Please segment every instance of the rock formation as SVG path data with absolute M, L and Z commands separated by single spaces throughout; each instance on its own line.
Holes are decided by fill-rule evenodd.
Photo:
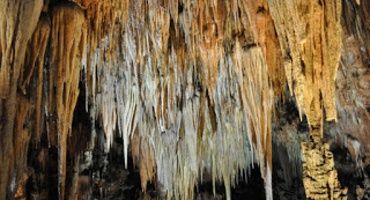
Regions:
M 149 0 L 2 0 L 0 7 L 0 199 L 126 199 L 113 191 L 127 191 L 127 176 L 132 176 L 137 168 L 141 187 L 140 198 L 150 199 L 152 190 L 158 199 L 201 199 L 216 198 L 235 199 L 234 189 L 256 176 L 261 177 L 265 199 L 353 199 L 370 198 L 370 100 L 370 2 L 357 0 L 336 1 L 332 0 L 305 1 L 301 0 Z M 201 193 L 202 184 L 211 184 L 210 197 Z

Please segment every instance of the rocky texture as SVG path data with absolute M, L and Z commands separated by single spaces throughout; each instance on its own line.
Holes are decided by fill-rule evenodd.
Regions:
M 181 2 L 181 6 L 171 2 L 155 2 L 135 2 L 130 5 L 136 12 L 130 12 L 125 30 L 121 36 L 123 40 L 122 51 L 124 59 L 119 59 L 107 67 L 95 69 L 99 75 L 96 94 L 92 93 L 92 97 L 96 102 L 95 108 L 98 115 L 102 120 L 106 138 L 106 148 L 109 149 L 117 121 L 119 134 L 123 137 L 124 157 L 128 157 L 129 138 L 133 137 L 135 143 L 145 148 L 131 147 L 135 157 L 139 159 L 139 165 L 144 190 L 147 181 L 151 181 L 155 172 L 163 193 L 167 198 L 188 199 L 194 197 L 193 189 L 206 172 L 210 174 L 215 185 L 220 180 L 225 182 L 227 197 L 231 198 L 230 187 L 238 176 L 240 169 L 244 174 L 252 162 L 259 162 L 271 197 L 271 144 L 270 121 L 272 106 L 272 91 L 268 81 L 267 69 L 261 48 L 256 46 L 248 20 L 248 11 L 240 1 L 233 5 L 221 2 Z M 241 13 L 233 13 L 233 7 L 243 9 Z M 250 115 L 253 111 L 258 117 L 254 118 Z M 244 48 L 248 43 L 252 46 Z M 235 145 L 239 148 L 229 148 Z M 254 158 L 252 151 L 256 152 Z M 220 123 L 227 120 L 226 124 Z M 236 80 L 230 77 L 238 77 Z
M 334 84 L 336 72 L 339 64 L 341 45 L 341 29 L 340 24 L 341 2 L 328 0 L 318 1 L 276 1 L 270 0 L 269 4 L 272 16 L 274 20 L 284 59 L 284 66 L 290 93 L 295 95 L 300 117 L 304 113 L 308 120 L 310 127 L 317 129 L 321 129 L 324 118 L 329 121 L 336 119 L 336 114 L 334 98 L 335 84 Z M 287 21 L 294 23 L 288 25 Z M 322 131 L 316 132 L 322 135 Z M 325 117 L 323 115 L 325 109 Z M 318 135 L 319 138 L 323 136 Z
M 20 1 L 2 1 L 0 4 L 0 10 L 1 35 L 0 44 L 1 48 L 0 53 L 1 58 L 0 79 L 0 117 L 1 121 L 0 128 L 1 139 L 0 162 L 0 198 L 5 199 L 8 190 L 8 199 L 15 192 L 16 184 L 22 175 L 22 171 L 26 152 L 27 148 L 23 149 L 29 141 L 29 137 L 30 131 L 23 130 L 30 104 L 25 101 L 19 105 L 17 103 L 17 89 L 20 72 L 23 66 L 24 62 L 27 44 L 31 38 L 34 31 L 37 26 L 43 3 L 42 0 L 30 1 L 18 0 Z M 16 109 L 21 108 L 23 113 L 16 116 Z
M 0 138 L 0 198 L 67 199 L 116 197 L 102 193 L 107 175 L 117 174 L 124 182 L 126 175 L 111 169 L 109 163 L 119 158 L 123 159 L 122 168 L 135 164 L 138 169 L 141 189 L 144 193 L 155 189 L 159 198 L 176 199 L 192 199 L 200 196 L 195 189 L 204 182 L 212 183 L 213 194 L 216 199 L 220 183 L 224 186 L 224 198 L 233 199 L 232 187 L 247 179 L 256 164 L 263 180 L 266 199 L 279 198 L 295 198 L 305 196 L 299 186 L 304 185 L 306 198 L 345 198 L 345 191 L 338 182 L 336 168 L 340 181 L 347 163 L 341 163 L 341 158 L 349 155 L 363 182 L 354 189 L 349 185 L 349 198 L 353 194 L 358 197 L 367 195 L 369 156 L 368 130 L 369 114 L 368 60 L 369 54 L 369 3 L 365 1 L 346 1 L 324 0 L 317 1 L 239 0 L 204 0 L 200 1 L 180 0 L 130 1 L 126 0 L 24 1 L 3 0 L 0 4 L 0 54 L 1 58 L 0 79 Z M 120 190 L 109 186 L 107 192 Z M 328 144 L 334 152 L 335 165 Z M 278 179 L 283 181 L 273 181 L 273 172 Z M 280 192 L 275 188 L 281 188 L 289 192 Z
M 361 1 L 360 5 L 353 2 L 346 2 L 343 6 L 342 16 L 343 38 L 343 45 L 341 63 L 336 78 L 336 96 L 338 119 L 338 123 L 328 125 L 326 128 L 331 144 L 331 148 L 335 151 L 334 155 L 337 169 L 341 180 L 345 183 L 349 190 L 349 198 L 356 198 L 356 193 L 362 194 L 357 196 L 358 200 L 362 198 L 366 199 L 366 195 L 369 195 L 368 183 L 369 171 L 367 170 L 370 163 L 369 158 L 369 146 L 368 139 L 370 135 L 369 126 L 370 122 L 369 109 L 369 96 L 370 88 L 366 86 L 369 81 L 369 39 L 370 34 L 369 23 L 369 15 L 370 5 L 368 1 Z
M 303 172 L 304 180 L 303 180 L 305 188 L 306 196 L 309 199 L 346 199 L 346 190 L 342 190 L 340 184 L 338 180 L 337 173 L 334 167 L 334 161 L 333 156 L 329 149 L 329 145 L 324 143 L 320 143 L 302 142 L 301 145 L 303 157 Z M 320 145 L 318 147 L 314 145 Z
M 327 121 L 336 120 L 336 113 L 334 97 L 335 91 L 335 77 L 339 62 L 341 46 L 341 29 L 340 25 L 341 1 L 322 1 L 269 1 L 269 4 L 281 46 L 284 59 L 284 67 L 290 92 L 295 96 L 301 120 L 303 112 L 306 116 L 310 129 L 310 138 L 308 142 L 302 142 L 304 186 L 307 198 L 318 199 L 338 199 L 342 192 L 337 177 L 337 173 L 334 167 L 334 161 L 329 149 L 328 145 L 322 142 L 323 134 L 323 122 L 325 118 Z M 288 25 L 285 21 L 291 21 L 294 25 Z
M 51 36 L 51 58 L 49 72 L 49 82 L 47 94 L 48 94 L 47 104 L 48 106 L 46 115 L 47 119 L 46 127 L 48 134 L 49 145 L 58 147 L 58 180 L 59 184 L 58 188 L 59 198 L 64 200 L 65 190 L 67 155 L 67 139 L 72 133 L 72 125 L 73 113 L 79 93 L 79 83 L 81 67 L 81 61 L 86 50 L 87 27 L 84 14 L 81 8 L 72 4 L 66 4 L 64 5 L 56 6 L 53 10 Z

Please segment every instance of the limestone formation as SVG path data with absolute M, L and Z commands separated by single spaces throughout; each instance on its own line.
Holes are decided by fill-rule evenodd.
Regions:
M 208 182 L 213 198 L 234 199 L 234 189 L 254 175 L 260 176 L 266 199 L 280 198 L 339 199 L 366 197 L 370 173 L 369 105 L 370 2 L 355 0 L 340 1 L 332 0 L 149 0 L 1 0 L 0 8 L 0 199 L 65 199 L 126 198 L 119 195 L 130 189 L 125 182 L 137 169 L 140 182 L 140 198 L 150 199 L 153 189 L 159 199 L 196 199 L 209 194 L 200 195 Z M 351 171 L 351 181 L 343 178 Z M 120 162 L 119 167 L 113 166 L 113 162 Z M 115 179 L 120 183 L 108 185 Z

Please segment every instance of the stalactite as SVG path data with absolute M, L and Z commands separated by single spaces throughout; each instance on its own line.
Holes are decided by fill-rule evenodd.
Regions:
M 281 54 L 278 38 L 276 37 L 276 33 L 274 25 L 268 6 L 267 0 L 259 0 L 255 1 L 245 0 L 242 7 L 248 15 L 248 20 L 250 24 L 254 39 L 255 44 L 258 44 L 262 48 L 268 69 L 268 74 L 273 86 L 275 96 L 281 96 L 284 90 L 284 86 L 286 83 L 286 79 L 284 71 L 282 67 L 282 52 Z
M 62 4 L 54 8 L 52 20 L 51 39 L 51 59 L 49 72 L 48 111 L 48 121 L 47 128 L 50 145 L 57 146 L 59 159 L 58 163 L 58 190 L 60 199 L 64 199 L 65 191 L 66 168 L 67 150 L 67 139 L 71 132 L 73 113 L 79 93 L 79 84 L 81 65 L 81 60 L 85 52 L 86 36 L 86 23 L 83 11 L 77 6 L 73 4 Z
M 102 77 L 98 77 L 103 74 L 103 68 L 107 67 L 111 68 L 116 63 L 119 56 L 119 50 L 122 38 L 121 35 L 121 30 L 128 18 L 129 0 L 111 0 L 107 1 L 87 0 L 73 0 L 87 12 L 87 39 L 86 47 L 87 53 L 85 61 L 82 62 L 85 79 L 84 81 L 86 89 L 86 108 L 90 113 L 93 126 L 93 135 L 90 144 L 90 150 L 94 148 L 96 135 L 95 125 L 95 121 L 99 120 L 103 121 L 104 130 L 107 138 L 106 144 L 106 150 L 108 151 L 112 142 L 113 134 L 115 130 L 117 122 L 116 108 L 114 104 L 114 95 L 115 91 L 108 87 L 99 87 L 103 81 L 104 82 L 114 81 L 116 77 L 111 77 L 111 73 L 107 73 Z M 109 86 L 113 86 L 112 82 Z
M 32 139 L 36 144 L 40 137 L 41 119 L 41 101 L 43 96 L 41 91 L 33 92 L 32 90 L 36 87 L 38 91 L 43 86 L 42 79 L 44 56 L 49 35 L 50 24 L 48 22 L 44 17 L 40 17 L 39 22 L 28 45 L 26 52 L 25 61 L 23 66 L 20 71 L 19 88 L 22 92 L 17 94 L 17 109 L 15 121 L 16 123 L 14 133 L 14 148 L 17 158 L 15 162 L 16 178 L 18 180 L 22 179 L 17 187 L 17 192 L 21 192 L 25 186 L 28 176 L 27 161 L 28 149 Z M 32 83 L 36 80 L 37 86 L 33 88 Z M 31 126 L 34 121 L 36 123 L 35 127 Z M 31 120 L 35 116 L 35 121 Z M 33 75 L 37 73 L 37 77 Z M 37 70 L 37 72 L 33 71 Z M 35 105 L 35 109 L 33 105 Z
M 35 125 L 32 136 L 33 142 L 37 143 L 40 141 L 42 125 L 43 100 L 44 74 L 44 64 L 46 48 L 49 41 L 50 29 L 51 23 L 49 17 L 43 14 L 40 18 L 29 44 L 27 48 L 26 55 L 25 64 L 20 73 L 21 78 L 19 83 L 19 87 L 22 92 L 22 95 L 30 95 L 31 97 L 30 101 L 34 106 L 34 113 Z M 37 86 L 33 88 L 34 81 Z M 32 91 L 36 88 L 36 92 Z
M 151 146 L 149 146 L 149 142 L 144 140 L 137 134 L 134 134 L 131 140 L 131 148 L 132 155 L 134 158 L 134 163 L 139 166 L 140 172 L 141 187 L 144 192 L 145 192 L 147 187 L 148 182 L 153 182 L 155 177 L 155 165 L 154 154 L 153 150 Z
M 1 48 L 0 53 L 1 58 L 0 73 L 0 111 L 2 123 L 0 125 L 1 142 L 0 157 L 0 198 L 5 199 L 7 194 L 9 198 L 15 191 L 16 178 L 15 171 L 15 163 L 14 159 L 16 158 L 14 143 L 19 138 L 15 138 L 14 132 L 17 104 L 17 89 L 20 71 L 24 61 L 25 53 L 28 41 L 30 40 L 33 32 L 37 25 L 38 19 L 40 15 L 42 6 L 42 0 L 38 0 L 34 1 L 1 1 L 0 6 L 0 21 L 1 31 L 0 44 Z
M 28 121 L 30 121 L 30 115 L 31 105 L 32 105 L 28 100 L 23 97 L 19 97 L 18 100 L 17 111 L 18 111 L 15 119 L 17 122 L 17 124 L 15 128 L 14 143 L 14 154 L 17 155 L 17 159 L 14 162 L 15 167 L 20 174 L 15 175 L 21 177 L 22 176 L 22 172 L 26 169 L 27 155 L 27 151 L 29 143 L 31 137 L 31 133 L 32 129 L 29 128 L 31 124 L 28 124 Z
M 266 199 L 272 199 L 272 137 L 283 151 L 277 154 L 292 163 L 303 161 L 303 179 L 307 198 L 345 198 L 345 191 L 339 184 L 332 154 L 324 137 L 324 132 L 344 140 L 349 152 L 359 162 L 370 150 L 362 142 L 368 134 L 364 125 L 368 120 L 368 73 L 364 68 L 369 49 L 367 21 L 369 3 L 365 1 L 344 1 L 329 0 L 310 1 L 288 0 L 168 0 L 138 1 L 120 0 L 21 1 L 2 0 L 0 7 L 0 199 L 25 196 L 24 188 L 33 180 L 43 186 L 50 182 L 50 188 L 40 191 L 30 191 L 33 198 L 77 199 L 80 183 L 85 185 L 94 178 L 79 174 L 94 167 L 92 155 L 98 149 L 103 156 L 116 149 L 117 136 L 122 139 L 123 168 L 128 168 L 130 155 L 139 170 L 142 191 L 146 192 L 148 183 L 153 183 L 163 199 L 195 199 L 195 189 L 201 183 L 211 181 L 216 196 L 216 184 L 222 182 L 225 188 L 226 199 L 232 199 L 232 188 L 242 179 L 247 179 L 252 167 L 258 164 L 265 185 Z M 285 85 L 295 99 L 301 120 L 307 118 L 311 137 L 302 139 L 295 135 L 298 119 L 287 124 L 274 113 L 286 100 Z M 360 78 L 348 87 L 352 66 L 361 66 L 356 72 Z M 362 56 L 360 61 L 351 62 L 351 56 L 341 52 L 350 52 Z M 100 168 L 106 167 L 106 157 L 98 163 Z M 340 54 L 344 65 L 339 73 Z M 324 121 L 338 121 L 339 125 L 328 124 Z M 327 126 L 335 127 L 328 131 Z M 355 22 L 351 27 L 349 20 Z M 350 95 L 357 94 L 359 99 Z
M 252 48 L 249 52 L 245 53 L 240 49 L 240 45 L 237 41 L 236 45 L 235 60 L 237 68 L 236 69 L 236 75 L 237 73 L 241 92 L 241 97 L 245 115 L 247 115 L 247 123 L 249 139 L 253 144 L 256 151 L 257 159 L 260 163 L 261 173 L 265 181 L 266 199 L 272 199 L 271 176 L 272 161 L 271 132 L 271 123 L 273 96 L 271 93 L 267 75 L 267 67 L 261 49 L 257 48 Z
M 332 121 L 337 119 L 334 98 L 336 72 L 339 64 L 341 45 L 341 29 L 340 25 L 341 6 L 340 2 L 328 0 L 311 2 L 311 1 L 302 2 L 296 1 L 281 1 L 269 0 L 269 5 L 279 39 L 284 59 L 284 65 L 290 92 L 295 96 L 301 120 L 304 113 L 310 127 L 310 134 L 311 138 L 307 141 L 301 144 L 303 153 L 304 167 L 304 184 L 307 197 L 322 199 L 333 198 L 337 199 L 342 192 L 338 189 L 340 186 L 337 179 L 337 173 L 333 166 L 333 157 L 327 154 L 331 154 L 329 150 L 328 145 L 322 142 L 323 134 L 323 120 Z M 324 174 L 324 179 L 314 172 L 318 170 L 314 166 L 320 165 L 320 174 Z M 286 20 L 293 22 L 293 25 L 287 25 Z M 317 164 L 317 159 L 320 159 L 321 164 Z M 322 187 L 326 188 L 329 187 L 328 190 L 321 190 Z M 312 158 L 311 154 L 315 154 Z M 334 190 L 336 194 L 332 194 Z
M 186 199 L 193 198 L 193 188 L 205 172 L 213 174 L 213 181 L 223 180 L 230 200 L 230 185 L 234 185 L 240 169 L 245 172 L 254 160 L 261 164 L 267 187 L 271 194 L 271 129 L 269 125 L 271 119 L 272 99 L 263 52 L 254 49 L 243 58 L 230 55 L 224 51 L 235 51 L 244 56 L 244 50 L 239 45 L 237 49 L 225 48 L 234 44 L 224 38 L 233 39 L 232 31 L 250 35 L 250 22 L 247 22 L 247 13 L 243 13 L 243 24 L 232 18 L 239 16 L 235 13 L 229 13 L 223 8 L 228 5 L 222 2 L 200 2 L 193 4 L 181 2 L 184 11 L 178 12 L 179 5 L 175 2 L 139 2 L 131 2 L 130 9 L 136 11 L 128 13 L 128 21 L 121 36 L 109 35 L 108 39 L 121 38 L 123 47 L 107 45 L 104 38 L 100 38 L 100 50 L 112 52 L 117 48 L 121 49 L 124 59 L 104 60 L 92 62 L 98 66 L 89 65 L 86 71 L 97 71 L 96 89 L 89 89 L 92 97 L 97 115 L 102 122 L 106 137 L 106 150 L 110 148 L 117 122 L 119 135 L 123 136 L 125 163 L 127 167 L 128 147 L 131 136 L 137 139 L 130 145 L 141 145 L 132 148 L 139 165 L 144 191 L 147 180 L 151 180 L 155 171 L 162 190 L 168 198 Z M 256 67 L 260 70 L 254 79 L 259 83 L 250 90 L 246 84 L 242 87 L 244 77 L 235 82 L 230 80 L 231 74 L 237 74 L 234 66 L 239 66 L 240 70 L 248 70 L 249 77 L 254 77 L 251 70 Z M 264 109 L 256 111 L 260 117 L 255 119 L 248 113 L 253 107 L 254 98 L 260 99 Z M 240 139 L 238 151 L 227 150 Z M 237 126 L 221 125 L 225 120 L 237 122 Z M 258 159 L 252 160 L 251 146 L 257 151 Z M 226 145 L 222 148 L 207 148 L 207 145 L 217 146 Z M 243 65 L 248 59 L 252 60 L 246 69 Z M 236 155 L 226 161 L 220 157 L 230 157 L 233 153 Z M 249 91 L 242 95 L 238 93 L 240 89 Z M 236 116 L 230 116 L 233 110 L 240 113 Z M 88 75 L 90 80 L 95 81 L 93 73 Z M 223 84 L 222 80 L 233 85 L 232 87 Z M 249 104 L 245 111 L 242 104 Z M 201 120 L 201 126 L 194 122 Z M 251 145 L 247 138 L 253 138 Z M 242 1 L 235 6 L 243 6 Z M 108 54 L 109 58 L 118 56 Z M 107 54 L 100 52 L 99 57 Z M 155 155 L 144 158 L 143 155 Z M 225 102 L 230 108 L 225 109 Z M 241 36 L 242 40 L 248 40 Z M 199 47 L 195 48 L 198 42 Z
M 324 118 L 330 121 L 336 119 L 336 114 L 334 98 L 334 84 L 336 71 L 339 63 L 341 44 L 341 30 L 340 25 L 341 3 L 334 1 L 303 2 L 293 1 L 295 2 L 269 0 L 269 5 L 281 46 L 281 50 L 283 53 L 285 69 L 290 91 L 296 98 L 301 117 L 303 113 L 307 116 L 309 124 L 314 127 L 321 126 L 321 119 Z M 286 24 L 287 20 L 293 22 L 293 26 Z M 324 108 L 326 115 L 322 116 Z M 320 103 L 323 103 L 323 108 L 320 107 Z

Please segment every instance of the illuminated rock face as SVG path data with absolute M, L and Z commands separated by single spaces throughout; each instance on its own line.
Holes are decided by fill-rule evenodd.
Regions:
M 369 194 L 370 136 L 369 97 L 370 5 L 367 1 L 233 0 L 156 0 L 152 1 L 104 0 L 77 0 L 73 1 L 45 0 L 2 0 L 0 4 L 0 57 L 0 199 L 13 198 L 22 199 L 90 199 L 101 186 L 102 174 L 109 173 L 107 156 L 123 160 L 122 171 L 132 163 L 138 168 L 142 192 L 146 193 L 149 184 L 153 182 L 159 198 L 176 199 L 197 199 L 195 188 L 203 182 L 211 182 L 216 197 L 216 185 L 223 182 L 226 199 L 233 199 L 232 189 L 241 180 L 247 179 L 253 165 L 257 165 L 263 180 L 266 199 L 288 197 L 273 188 L 293 187 L 292 178 L 303 184 L 305 196 L 310 199 L 345 199 L 355 194 L 364 198 Z M 360 173 L 363 181 L 354 191 L 354 186 L 338 182 L 345 166 L 341 160 L 341 155 L 334 149 L 345 149 L 355 165 L 353 172 Z M 279 174 L 279 169 L 286 175 L 284 186 L 273 180 L 273 173 Z M 117 138 L 122 139 L 122 146 L 116 145 Z M 278 169 L 274 168 L 273 163 L 277 162 Z
M 346 199 L 346 190 L 341 190 L 336 171 L 334 167 L 334 161 L 333 156 L 329 149 L 329 145 L 324 143 L 309 143 L 303 142 L 301 147 L 303 156 L 303 180 L 306 194 L 307 198 L 314 199 Z
M 340 185 L 337 178 L 337 173 L 334 167 L 334 161 L 329 149 L 329 145 L 323 142 L 323 126 L 324 120 L 331 121 L 336 119 L 336 111 L 334 98 L 335 90 L 335 77 L 339 64 L 342 42 L 341 26 L 340 21 L 341 9 L 341 2 L 335 1 L 275 1 L 271 0 L 270 8 L 280 42 L 282 54 L 284 58 L 284 66 L 290 93 L 294 95 L 296 100 L 299 113 L 301 120 L 303 114 L 306 116 L 310 131 L 310 138 L 301 143 L 303 164 L 303 181 L 305 189 L 306 197 L 310 199 L 341 199 L 345 195 L 345 191 L 341 191 Z M 287 26 L 285 22 L 290 21 L 294 24 Z

